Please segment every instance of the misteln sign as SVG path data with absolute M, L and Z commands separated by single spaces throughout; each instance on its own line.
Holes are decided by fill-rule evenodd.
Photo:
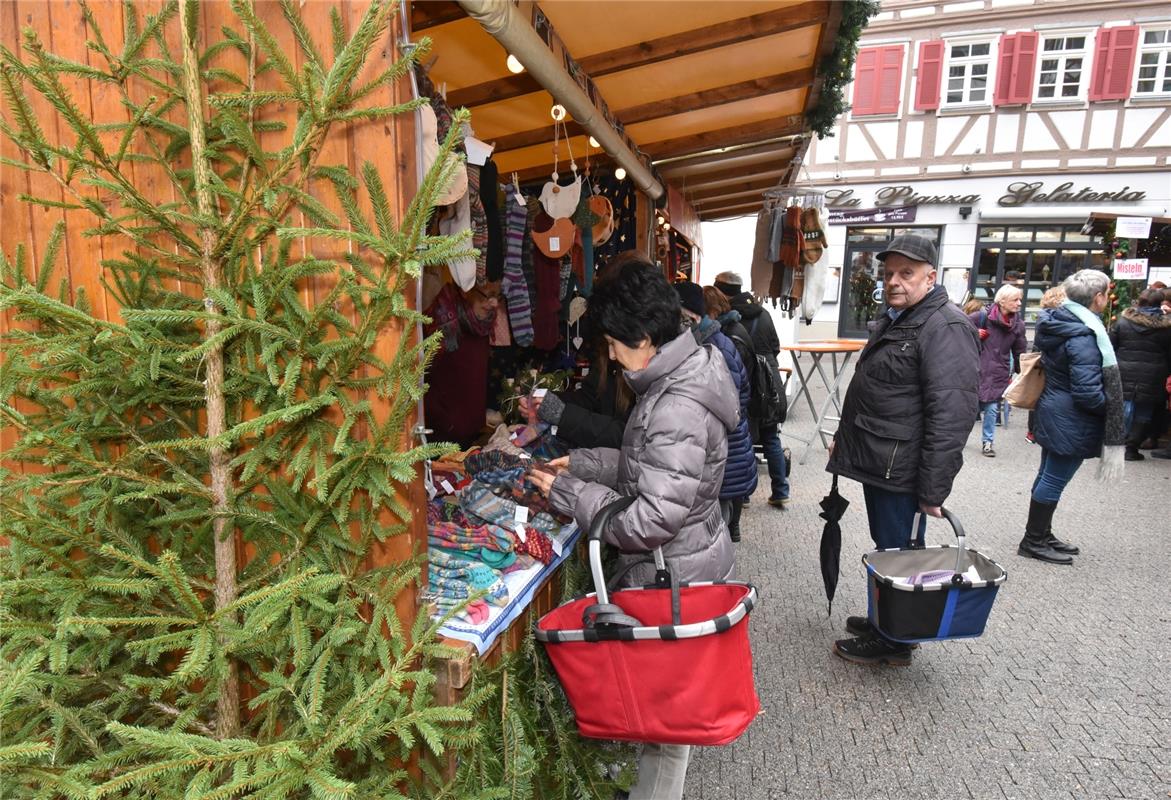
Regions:
M 1145 191 L 1132 191 L 1128 185 L 1117 191 L 1097 191 L 1087 186 L 1076 192 L 1072 191 L 1073 183 L 1068 181 L 1047 192 L 1043 191 L 1044 183 L 1040 181 L 1033 182 L 1019 181 L 1008 185 L 1005 193 L 997 199 L 998 206 L 1017 207 L 1029 204 L 1107 202 L 1137 202 L 1145 198 Z M 878 208 L 929 205 L 974 205 L 980 201 L 981 194 L 967 194 L 926 195 L 917 193 L 910 185 L 892 185 L 879 188 L 875 193 L 873 205 Z M 854 196 L 854 189 L 831 189 L 826 192 L 826 203 L 828 208 L 855 208 L 861 206 L 862 199 Z

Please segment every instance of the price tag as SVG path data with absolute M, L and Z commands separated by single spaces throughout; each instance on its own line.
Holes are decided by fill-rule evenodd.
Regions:
M 529 521 L 529 509 L 527 506 L 517 505 L 515 509 L 515 520 L 518 524 L 523 525 Z
M 588 376 L 589 372 L 590 371 L 588 367 L 583 367 L 581 371 L 582 378 Z
M 555 251 L 560 249 L 560 241 L 559 237 L 550 237 L 549 242 L 549 249 Z
M 440 485 L 447 494 L 451 494 L 455 492 L 454 488 L 447 479 L 442 480 Z
M 532 396 L 535 398 L 544 398 L 548 392 L 547 388 L 537 388 L 532 391 Z
M 563 547 L 561 542 L 558 538 L 554 537 L 550 537 L 552 548 L 556 556 L 559 557 L 563 554 Z
M 519 522 L 514 522 L 514 530 L 522 543 L 527 542 L 527 535 L 525 525 Z
M 558 426 L 555 425 L 551 426 L 550 431 L 551 435 L 556 436 L 558 431 Z

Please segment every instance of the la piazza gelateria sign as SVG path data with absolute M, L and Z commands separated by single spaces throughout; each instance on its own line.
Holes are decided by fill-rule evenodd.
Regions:
M 1065 182 L 1050 191 L 1044 191 L 1044 183 L 1040 181 L 1033 182 L 1022 181 L 1009 184 L 1005 193 L 997 199 L 998 206 L 1015 207 L 1032 204 L 1057 203 L 1118 202 L 1135 202 L 1143 200 L 1147 194 L 1143 191 L 1132 191 L 1128 185 L 1117 191 L 1098 191 L 1088 186 L 1077 191 L 1073 191 L 1074 182 Z M 891 185 L 880 188 L 875 192 L 873 206 L 878 207 L 917 206 L 926 205 L 972 205 L 980 202 L 981 194 L 958 194 L 936 195 L 919 194 L 909 185 Z M 832 189 L 825 192 L 827 208 L 851 208 L 861 206 L 863 200 L 854 196 L 854 189 Z

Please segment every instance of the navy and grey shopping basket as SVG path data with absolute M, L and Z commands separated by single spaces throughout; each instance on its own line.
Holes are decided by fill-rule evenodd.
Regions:
M 580 733 L 586 737 L 670 744 L 723 745 L 739 737 L 759 712 L 759 701 L 755 691 L 747 618 L 756 600 L 756 590 L 748 583 L 729 581 L 685 583 L 672 580 L 660 550 L 655 550 L 656 582 L 652 586 L 608 592 L 601 565 L 601 535 L 610 517 L 628 506 L 634 498 L 624 498 L 605 507 L 593 521 L 589 534 L 589 558 L 597 592 L 560 605 L 538 621 L 533 635 L 544 644 L 573 710 Z
M 1008 574 L 999 564 L 974 550 L 965 547 L 965 534 L 957 517 L 949 511 L 943 509 L 943 516 L 951 525 L 957 539 L 956 546 L 948 545 L 871 551 L 863 556 L 868 578 L 868 614 L 871 624 L 886 638 L 902 643 L 976 637 L 982 634 L 999 588 L 1006 580 Z M 951 571 L 952 575 L 943 581 L 924 584 L 911 584 L 909 578 L 939 571 Z M 979 580 L 964 578 L 970 567 L 974 569 Z M 911 534 L 919 528 L 921 515 L 917 515 Z

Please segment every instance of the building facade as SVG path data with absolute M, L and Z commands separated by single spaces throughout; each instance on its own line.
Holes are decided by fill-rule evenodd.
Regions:
M 798 184 L 826 192 L 831 278 L 817 323 L 843 336 L 863 336 L 881 301 L 881 276 L 875 256 L 893 236 L 910 228 L 937 240 L 940 250 L 939 279 L 958 303 L 970 295 L 987 301 L 1003 281 L 1015 281 L 1025 289 L 1027 318 L 1033 320 L 1043 291 L 1076 269 L 1109 265 L 1098 238 L 1081 232 L 1092 212 L 1165 218 L 1171 211 L 1171 10 L 1165 2 L 1129 0 L 1107 4 L 1077 0 L 887 0 L 860 40 L 848 112 L 839 119 L 834 136 L 811 142 Z

